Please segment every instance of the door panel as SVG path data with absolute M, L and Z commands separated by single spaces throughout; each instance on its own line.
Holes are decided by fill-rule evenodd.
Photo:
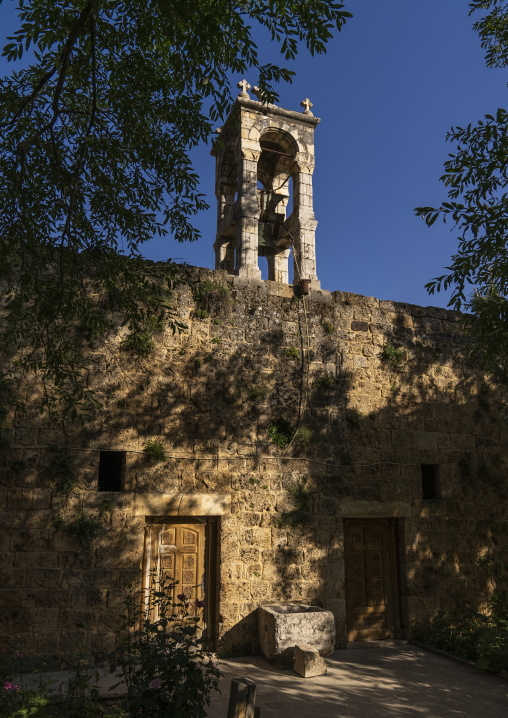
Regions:
M 347 519 L 345 523 L 346 604 L 346 616 L 348 641 L 390 638 L 397 636 L 398 618 L 398 604 L 396 562 L 395 520 L 391 519 Z
M 189 615 L 199 617 L 202 629 L 205 621 L 204 608 L 196 607 L 196 600 L 205 601 L 205 587 L 207 583 L 205 575 L 205 532 L 206 526 L 202 524 L 172 524 L 166 523 L 160 524 L 154 523 L 147 526 L 147 540 L 145 544 L 145 556 L 144 589 L 148 591 L 151 583 L 150 576 L 155 575 L 158 579 L 162 575 L 177 582 L 171 592 L 172 603 L 179 603 L 178 595 L 185 594 Z M 174 612 L 179 612 L 177 607 Z

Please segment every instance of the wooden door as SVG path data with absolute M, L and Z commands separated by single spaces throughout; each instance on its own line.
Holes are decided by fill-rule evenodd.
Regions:
M 154 523 L 147 526 L 147 536 L 145 542 L 145 556 L 144 589 L 148 591 L 152 582 L 152 575 L 158 579 L 163 576 L 175 582 L 170 597 L 174 604 L 182 603 L 176 596 L 185 594 L 189 615 L 198 616 L 202 627 L 205 621 L 204 608 L 196 606 L 196 600 L 205 601 L 205 587 L 206 583 L 205 570 L 205 525 L 197 523 Z M 174 612 L 179 612 L 177 607 Z M 152 615 L 152 619 L 158 618 Z
M 393 638 L 398 635 L 399 614 L 398 605 L 398 585 L 396 565 L 396 519 L 347 519 L 345 523 L 346 606 L 347 635 L 349 641 Z

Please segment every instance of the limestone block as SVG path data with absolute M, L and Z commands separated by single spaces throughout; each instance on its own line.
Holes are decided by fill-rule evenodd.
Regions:
M 327 670 L 325 662 L 318 651 L 312 646 L 304 644 L 295 646 L 294 657 L 294 671 L 305 678 L 327 674 Z
M 312 650 L 318 651 L 323 655 L 328 655 L 334 650 L 335 642 L 335 622 L 332 612 L 315 606 L 307 606 L 300 604 L 273 604 L 260 607 L 258 611 L 258 622 L 259 638 L 263 654 L 270 660 L 280 656 L 290 656 L 297 644 L 311 646 Z

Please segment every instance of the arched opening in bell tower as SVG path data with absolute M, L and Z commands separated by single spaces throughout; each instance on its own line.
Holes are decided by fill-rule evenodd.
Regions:
M 268 280 L 289 283 L 288 261 L 293 238 L 285 225 L 290 197 L 290 189 L 298 148 L 293 138 L 284 131 L 277 129 L 268 129 L 260 135 L 259 143 L 261 151 L 257 165 L 257 190 L 259 211 L 258 236 L 258 257 L 266 257 L 268 266 Z

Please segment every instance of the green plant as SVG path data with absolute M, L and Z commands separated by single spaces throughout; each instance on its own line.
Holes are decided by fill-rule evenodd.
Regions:
M 83 549 L 90 550 L 102 527 L 102 523 L 100 515 L 95 513 L 90 513 L 82 510 L 75 514 L 71 521 L 67 522 L 61 517 L 57 517 L 54 522 L 55 529 L 62 529 L 71 536 L 75 538 Z
M 159 440 L 150 440 L 144 443 L 143 451 L 144 455 L 151 461 L 156 462 L 161 462 L 166 460 L 166 454 L 164 448 L 162 444 Z
M 216 319 L 213 320 L 213 325 L 214 325 L 218 326 L 223 324 L 222 320 L 216 318 Z
M 19 638 L 14 640 L 9 649 L 3 649 L 0 654 L 0 717 L 6 718 L 130 718 L 120 705 L 109 709 L 99 702 L 98 680 L 99 676 L 97 671 L 92 675 L 85 669 L 83 660 L 78 660 L 72 676 L 68 679 L 67 688 L 62 694 L 51 690 L 56 679 L 42 680 L 40 673 L 38 683 L 34 686 L 32 680 L 29 687 L 25 686 L 24 677 L 28 672 L 25 662 L 23 646 Z M 18 682 L 14 681 L 14 676 L 19 676 Z
M 483 566 L 485 567 L 490 565 L 494 562 L 494 558 L 495 557 L 490 554 L 487 553 L 480 555 L 477 560 L 478 565 Z
M 45 400 L 59 409 L 85 393 L 88 355 L 72 335 L 76 325 L 101 325 L 100 303 L 108 296 L 114 296 L 119 324 L 146 311 L 146 305 L 160 305 L 169 265 L 146 263 L 140 250 L 149 238 L 170 233 L 183 242 L 200 238 L 190 219 L 207 206 L 189 155 L 198 142 L 212 139 L 214 122 L 225 119 L 233 100 L 228 76 L 250 68 L 260 79 L 263 100 L 275 103 L 278 82 L 290 80 L 294 72 L 278 62 L 265 64 L 257 50 L 256 24 L 273 29 L 275 46 L 290 60 L 303 45 L 320 55 L 332 38 L 332 28 L 340 29 L 350 15 L 340 2 L 318 2 L 309 8 L 302 3 L 204 3 L 193 13 L 190 2 L 157 3 L 157 11 L 148 13 L 146 3 L 68 3 L 56 14 L 53 0 L 18 4 L 18 20 L 4 50 L 11 69 L 1 86 L 2 121 L 10 132 L 2 132 L 2 261 L 0 265 L 0 283 L 10 294 L 2 319 L 1 346 L 16 378 L 28 372 L 44 374 L 53 395 L 30 396 L 30 402 L 46 407 Z M 32 250 L 21 255 L 20 236 Z M 30 47 L 29 63 L 21 56 Z M 22 341 L 27 351 L 15 351 Z
M 333 334 L 335 331 L 334 325 L 333 324 L 329 322 L 325 322 L 323 325 L 323 327 L 324 331 L 328 334 Z
M 194 365 L 195 369 L 199 369 L 202 365 L 203 364 L 203 360 L 199 358 L 196 358 L 194 361 Z
M 319 380 L 317 385 L 319 389 L 324 391 L 328 391 L 334 388 L 336 382 L 334 378 L 329 376 L 325 376 L 327 377 L 321 377 Z
M 124 350 L 141 357 L 146 357 L 151 354 L 155 347 L 155 343 L 151 333 L 146 329 L 142 331 L 132 330 L 121 342 L 121 348 Z
M 388 363 L 395 369 L 399 369 L 403 362 L 406 357 L 406 353 L 403 349 L 394 347 L 389 340 L 383 348 L 381 354 L 381 358 Z
M 397 383 L 395 380 L 390 387 L 390 392 L 394 394 L 397 391 L 398 387 Z
M 297 348 L 293 346 L 290 346 L 286 351 L 286 357 L 291 358 L 298 358 L 299 354 Z
M 211 340 L 212 345 L 213 344 L 217 344 L 221 343 L 221 338 L 215 337 Z
M 0 653 L 0 717 L 5 718 L 24 718 L 30 716 L 37 716 L 37 718 L 52 718 L 53 714 L 50 704 L 49 693 L 52 681 L 39 681 L 39 685 L 31 689 L 25 688 L 23 680 L 24 667 L 24 651 L 22 642 L 18 635 L 7 649 L 3 649 Z
M 475 662 L 477 667 L 495 672 L 508 672 L 508 618 L 506 612 L 494 612 L 488 615 L 477 612 L 466 613 L 460 616 L 450 616 L 440 613 L 430 620 L 423 623 L 416 627 L 414 631 L 414 637 L 422 643 L 436 647 L 458 657 Z
M 199 319 L 205 319 L 209 317 L 209 313 L 206 310 L 202 309 L 196 309 L 194 312 L 194 316 Z
M 182 347 L 181 347 L 178 353 L 180 354 L 178 355 L 184 355 L 186 354 L 186 350 Z
M 202 718 L 206 715 L 205 706 L 209 706 L 211 692 L 218 689 L 218 681 L 221 674 L 212 655 L 205 649 L 205 640 L 200 637 L 199 619 L 193 608 L 205 606 L 203 601 L 192 601 L 183 592 L 173 599 L 177 584 L 162 573 L 159 581 L 152 575 L 150 595 L 144 606 L 143 616 L 140 621 L 139 605 L 145 597 L 138 591 L 130 590 L 126 597 L 122 624 L 118 633 L 118 645 L 109 669 L 113 674 L 119 670 L 127 690 L 126 702 L 130 718 Z
M 355 410 L 346 412 L 346 420 L 349 426 L 353 428 L 358 428 L 361 424 L 362 419 L 363 415 L 362 413 Z
M 67 685 L 67 689 L 64 702 L 66 718 L 96 718 L 104 716 L 104 712 L 99 702 L 99 690 L 98 686 L 99 674 L 96 669 L 93 676 L 83 668 L 85 663 L 83 659 L 78 659 L 74 673 L 68 680 Z
M 316 438 L 316 431 L 312 428 L 302 424 L 297 429 L 294 436 L 294 444 L 301 446 L 307 446 L 315 442 Z
M 282 513 L 279 523 L 281 527 L 292 527 L 305 525 L 310 519 L 310 515 L 311 501 L 316 494 L 315 490 L 307 487 L 306 483 L 301 480 L 290 485 L 287 490 L 291 498 L 294 508 L 290 511 Z
M 207 281 L 196 284 L 193 289 L 194 298 L 198 308 L 195 312 L 196 316 L 198 311 L 204 311 L 208 317 L 211 313 L 216 316 L 224 315 L 228 310 L 231 303 L 230 291 L 227 287 Z
M 269 392 L 269 387 L 265 385 L 260 384 L 258 385 L 252 385 L 248 387 L 246 393 L 247 399 L 251 401 L 255 401 L 265 399 Z
M 281 417 L 268 429 L 268 434 L 273 444 L 283 451 L 286 448 L 294 434 L 294 429 L 292 425 Z
M 68 448 L 58 449 L 48 464 L 48 473 L 55 483 L 55 487 L 58 493 L 63 494 L 68 494 L 77 486 L 77 480 L 75 474 L 75 460 L 73 455 Z

